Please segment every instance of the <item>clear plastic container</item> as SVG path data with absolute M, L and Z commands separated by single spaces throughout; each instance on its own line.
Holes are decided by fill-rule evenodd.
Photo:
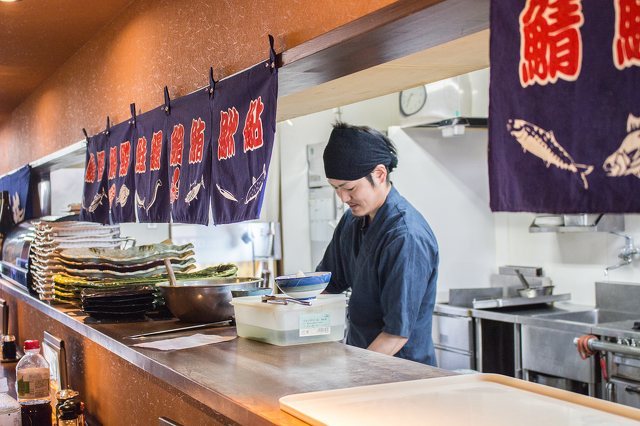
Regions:
M 27 340 L 24 344 L 24 350 L 25 354 L 20 360 L 16 366 L 16 390 L 19 403 L 34 403 L 47 401 L 50 402 L 50 379 L 49 364 L 40 353 L 40 345 L 38 340 Z
M 234 298 L 231 303 L 234 307 L 237 331 L 238 336 L 280 346 L 336 341 L 343 339 L 344 335 L 346 318 L 346 297 L 342 295 L 320 295 L 315 299 L 311 301 L 312 305 L 308 306 L 292 303 L 285 305 L 261 302 L 261 296 L 254 296 Z
M 4 377 L 0 379 L 0 426 L 21 426 L 21 406 L 17 401 L 8 394 L 8 390 L 7 379 Z

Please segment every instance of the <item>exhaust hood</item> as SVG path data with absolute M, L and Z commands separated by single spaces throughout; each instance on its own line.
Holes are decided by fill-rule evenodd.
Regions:
M 463 135 L 466 128 L 486 128 L 488 124 L 489 69 L 487 68 L 425 85 L 427 97 L 425 105 L 414 115 L 401 119 L 401 126 L 407 128 L 440 129 L 444 137 Z

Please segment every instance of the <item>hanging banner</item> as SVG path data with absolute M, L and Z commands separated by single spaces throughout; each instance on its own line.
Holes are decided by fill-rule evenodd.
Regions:
M 213 103 L 212 184 L 212 205 L 214 224 L 232 223 L 259 218 L 264 195 L 274 140 L 276 116 L 278 84 L 277 69 L 270 66 L 271 62 L 259 64 L 237 75 L 221 81 L 216 84 Z
M 134 199 L 137 212 L 138 223 L 169 223 L 171 215 L 171 209 L 169 199 L 169 189 L 167 151 L 167 139 L 165 130 L 166 113 L 161 106 L 137 117 L 134 173 L 135 179 L 135 194 Z
M 9 196 L 9 204 L 11 209 L 13 222 L 17 224 L 27 219 L 33 218 L 30 195 L 31 173 L 31 167 L 27 165 L 12 173 L 0 178 L 0 191 L 7 191 Z
M 173 222 L 179 223 L 202 224 L 206 225 L 209 221 L 210 197 L 210 168 L 211 156 L 210 149 L 211 127 L 211 109 L 209 93 L 208 89 L 201 89 L 189 95 L 182 97 L 171 102 L 170 112 L 167 117 L 164 130 L 168 141 L 169 151 L 167 156 L 169 176 L 169 198 Z
M 640 213 L 640 197 L 633 196 L 640 188 L 640 53 L 638 46 L 640 34 L 640 6 L 636 0 L 555 0 L 530 0 L 508 1 L 492 0 L 491 5 L 489 147 L 489 163 L 491 206 L 492 211 L 517 211 L 563 213 Z
M 82 204 L 79 220 L 104 224 L 109 224 L 109 205 L 107 191 L 107 175 L 106 171 L 108 151 L 108 142 L 106 133 L 102 132 L 92 137 L 88 137 L 87 146 Z
M 134 179 L 133 172 L 134 160 L 133 151 L 134 131 L 135 127 L 129 120 L 118 124 L 112 127 L 108 136 L 108 148 L 107 173 L 108 187 L 107 191 L 108 197 L 108 202 L 112 224 L 132 222 L 135 222 L 134 187 Z

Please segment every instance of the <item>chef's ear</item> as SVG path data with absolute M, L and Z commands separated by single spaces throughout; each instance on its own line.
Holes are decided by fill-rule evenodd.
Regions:
M 372 173 L 377 184 L 382 184 L 386 182 L 387 176 L 387 170 L 385 166 L 380 164 L 375 167 L 375 168 Z

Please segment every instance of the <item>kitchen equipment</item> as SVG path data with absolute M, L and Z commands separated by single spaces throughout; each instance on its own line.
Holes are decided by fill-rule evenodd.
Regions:
M 87 288 L 80 290 L 82 311 L 95 319 L 102 320 L 111 319 L 124 320 L 143 319 L 147 312 L 154 310 L 155 306 L 155 299 L 154 295 L 156 291 L 152 285 L 129 286 L 125 288 L 112 287 L 114 288 L 95 289 Z
M 521 297 L 526 297 L 531 298 L 540 296 L 544 296 L 551 295 L 553 291 L 553 286 L 531 287 L 521 272 L 517 268 L 514 271 L 525 288 L 516 290 Z
M 474 323 L 469 310 L 442 304 L 437 304 L 434 310 L 432 321 L 432 333 L 437 362 L 437 367 L 449 370 L 475 370 L 475 353 L 474 330 Z
M 273 292 L 273 288 L 257 288 L 259 289 L 251 290 L 232 290 L 231 293 L 233 298 L 239 297 L 254 296 L 258 296 L 269 295 Z
M 308 273 L 280 276 L 275 278 L 276 286 L 286 295 L 295 299 L 310 299 L 314 298 L 325 290 L 331 278 L 331 272 L 306 272 Z
M 618 403 L 631 406 L 636 408 L 640 408 L 640 340 L 629 338 L 610 338 L 608 343 L 602 342 L 592 348 L 596 350 L 606 351 L 607 367 L 609 375 L 609 380 L 606 386 L 606 396 L 608 400 Z
M 637 408 L 640 408 L 640 341 L 633 338 L 623 338 L 605 337 L 601 340 L 592 335 L 587 335 L 574 338 L 573 343 L 577 346 L 582 357 L 587 358 L 598 353 L 603 357 L 600 362 L 605 362 L 603 376 L 605 383 L 604 396 L 607 400 Z
M 463 307 L 473 307 L 473 301 L 500 298 L 503 296 L 503 289 L 499 287 L 488 287 L 486 288 L 453 289 L 449 289 L 449 305 Z
M 273 295 L 263 295 L 261 299 L 263 303 L 281 304 L 286 305 L 289 303 L 294 303 L 306 306 L 310 306 L 311 302 L 307 300 L 301 300 L 288 297 L 284 297 Z
M 126 336 L 123 338 L 134 339 L 148 337 L 166 334 L 177 332 L 188 331 L 198 329 L 213 327 L 224 326 L 228 326 L 233 324 L 233 320 L 224 320 L 226 321 L 215 322 L 183 327 L 176 328 L 165 330 L 158 331 Z
M 157 284 L 168 307 L 172 314 L 181 320 L 187 322 L 217 322 L 231 319 L 234 315 L 234 307 L 229 303 L 232 299 L 231 290 L 256 290 L 262 283 L 262 278 L 246 277 L 228 277 L 226 278 L 218 278 L 195 280 L 178 280 L 175 286 L 165 282 Z
M 521 332 L 522 346 L 522 366 L 524 379 L 570 391 L 592 396 L 599 396 L 598 387 L 599 375 L 596 369 L 596 364 L 593 357 L 582 361 L 573 343 L 573 339 L 583 333 L 555 326 L 552 322 L 548 326 L 540 326 L 523 324 Z
M 33 239 L 32 222 L 24 221 L 7 232 L 2 243 L 2 260 L 0 263 L 0 273 L 3 277 L 8 278 L 26 288 L 28 288 L 29 276 L 29 257 L 30 249 Z
M 505 308 L 520 306 L 546 304 L 551 304 L 555 302 L 570 300 L 572 294 L 566 293 L 567 294 L 548 295 L 544 295 L 532 297 L 511 297 L 492 299 L 477 300 L 473 301 L 473 309 L 480 309 Z
M 365 424 L 370 426 L 395 424 L 408 425 L 440 424 L 494 426 L 510 425 L 531 426 L 546 425 L 550 426 L 579 425 L 633 425 L 640 419 L 640 410 L 635 409 L 588 397 L 499 375 L 489 374 L 472 374 L 374 385 L 290 395 L 280 398 L 281 409 L 312 425 Z
M 540 216 L 536 216 L 529 227 L 529 232 L 533 233 L 540 232 L 572 233 L 581 232 L 600 232 L 623 231 L 625 228 L 624 216 L 617 214 L 578 214 L 576 215 L 556 215 L 550 216 L 546 215 Z
M 318 265 L 322 259 L 336 227 L 345 210 L 346 206 L 338 196 L 328 182 L 324 172 L 323 154 L 327 141 L 306 145 L 307 158 L 308 212 L 311 265 Z M 297 238 L 295 235 L 290 238 Z
M 311 307 L 298 304 L 279 304 L 263 303 L 261 297 L 257 296 L 235 298 L 231 302 L 235 309 L 237 332 L 238 336 L 280 346 L 284 346 L 308 343 L 315 343 L 341 340 L 344 336 L 346 317 L 346 299 L 344 295 L 323 295 L 311 301 Z
M 504 275 L 517 275 L 515 271 L 517 270 L 525 276 L 530 277 L 540 277 L 544 275 L 542 267 L 532 266 L 521 266 L 509 265 L 499 266 L 499 274 Z
M 615 337 L 619 334 L 623 337 L 635 333 L 632 329 L 634 320 L 640 319 L 637 304 L 640 297 L 640 285 L 596 282 L 596 307 L 588 310 L 558 312 L 540 316 L 541 321 L 522 325 L 522 353 L 523 375 L 525 379 L 593 396 L 601 396 L 603 379 L 601 366 L 593 357 L 582 360 L 573 342 L 576 337 L 587 334 Z M 637 381 L 640 385 L 640 367 Z M 613 376 L 611 366 L 609 376 Z M 608 357 L 611 352 L 606 352 Z
M 166 258 L 163 261 L 166 269 L 170 285 L 175 287 L 176 283 L 176 278 L 173 269 L 171 265 L 170 259 Z

